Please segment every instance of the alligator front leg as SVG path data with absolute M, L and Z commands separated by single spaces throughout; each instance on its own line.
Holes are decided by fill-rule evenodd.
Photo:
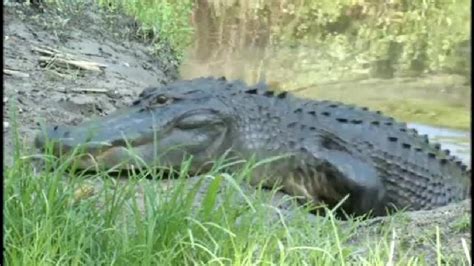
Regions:
M 345 151 L 331 150 L 324 149 L 307 153 L 304 161 L 301 161 L 295 172 L 300 174 L 284 181 L 284 190 L 288 193 L 293 194 L 304 195 L 307 199 L 317 203 L 323 202 L 332 207 L 337 204 L 347 196 L 349 196 L 341 206 L 342 210 L 348 214 L 361 215 L 370 212 L 374 215 L 385 215 L 385 190 L 381 179 L 376 170 L 370 163 L 357 157 Z

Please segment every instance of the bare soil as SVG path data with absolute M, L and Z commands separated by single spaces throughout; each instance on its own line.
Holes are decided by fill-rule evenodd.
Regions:
M 162 49 L 158 52 L 154 52 L 153 46 L 137 36 L 138 24 L 135 20 L 121 14 L 106 12 L 85 1 L 81 4 L 70 5 L 59 9 L 55 7 L 47 8 L 40 12 L 36 9 L 16 4 L 4 5 L 4 112 L 4 162 L 6 167 L 12 163 L 13 137 L 12 126 L 14 115 L 24 147 L 31 147 L 34 134 L 39 128 L 39 122 L 66 124 L 73 125 L 96 116 L 104 116 L 130 103 L 146 86 L 160 86 L 178 78 L 178 61 L 166 43 L 161 44 Z M 361 257 L 368 251 L 364 243 L 373 243 L 382 239 L 383 234 L 389 232 L 397 246 L 401 244 L 413 255 L 425 254 L 435 264 L 436 225 L 438 226 L 442 250 L 448 257 L 458 258 L 465 257 L 460 240 L 465 239 L 470 249 L 471 243 L 471 213 L 470 200 L 435 210 L 413 212 L 400 216 L 367 220 L 358 230 L 350 242 L 359 247 Z M 278 194 L 270 203 L 283 210 L 290 208 L 279 203 L 284 195 Z M 252 188 L 246 188 L 246 193 L 253 194 Z M 100 189 L 101 185 L 95 185 L 93 192 Z M 315 217 L 308 213 L 310 223 Z M 137 190 L 137 197 L 142 197 L 141 192 Z M 165 185 L 174 185 L 172 180 Z

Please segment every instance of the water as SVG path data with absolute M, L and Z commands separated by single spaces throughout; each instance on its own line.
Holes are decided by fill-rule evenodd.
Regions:
M 415 1 L 364 1 L 342 0 L 331 1 L 261 0 L 196 0 L 190 20 L 195 33 L 194 43 L 189 47 L 181 73 L 184 78 L 211 75 L 242 79 L 250 83 L 257 83 L 263 74 L 269 80 L 277 82 L 288 87 L 299 87 L 334 81 L 375 77 L 390 78 L 398 74 L 420 74 L 429 65 L 438 68 L 453 58 L 448 58 L 456 48 L 458 43 L 462 48 L 469 47 L 468 42 L 470 30 L 470 13 L 467 0 L 458 1 L 454 4 L 422 4 Z M 433 36 L 425 36 L 424 32 L 416 32 L 422 27 L 429 31 L 433 31 Z M 439 25 L 439 20 L 449 19 L 451 23 Z M 461 58 L 470 58 L 468 48 L 466 52 L 462 53 Z M 423 55 L 436 50 L 437 56 Z M 427 62 L 411 62 L 421 58 Z M 467 66 L 463 64 L 460 68 L 467 70 Z
M 428 135 L 429 139 L 433 141 L 441 144 L 441 148 L 450 150 L 453 155 L 457 156 L 466 164 L 470 166 L 471 164 L 471 152 L 470 142 L 471 140 L 469 132 L 450 129 L 426 125 L 419 124 L 413 123 L 415 124 L 409 124 L 408 126 L 417 130 L 420 134 L 424 134 Z

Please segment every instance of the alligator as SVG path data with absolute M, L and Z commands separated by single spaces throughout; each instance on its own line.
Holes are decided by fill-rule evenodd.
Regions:
M 398 122 L 378 111 L 334 101 L 302 99 L 288 92 L 276 92 L 263 82 L 250 86 L 239 80 L 228 81 L 224 78 L 204 77 L 190 80 L 182 80 L 158 87 L 146 87 L 135 101 L 123 110 L 75 126 L 59 125 L 46 127 L 35 137 L 35 145 L 43 150 L 49 144 L 54 155 L 70 154 L 78 147 L 82 147 L 88 156 L 78 156 L 76 161 L 79 168 L 98 167 L 104 169 L 139 169 L 148 165 L 170 166 L 177 170 L 185 158 L 191 158 L 190 171 L 196 174 L 204 171 L 222 156 L 230 155 L 243 161 L 268 161 L 255 168 L 249 181 L 251 185 L 260 185 L 266 187 L 276 187 L 306 203 L 331 207 L 338 206 L 347 214 L 355 215 L 370 214 L 381 217 L 391 210 L 403 209 L 410 210 L 429 209 L 470 198 L 470 169 L 447 150 L 442 150 L 439 144 L 430 142 L 427 136 L 407 127 L 406 123 Z

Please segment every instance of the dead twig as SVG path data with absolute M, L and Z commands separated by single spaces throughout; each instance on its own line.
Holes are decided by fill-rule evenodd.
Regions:
M 56 57 L 50 58 L 52 57 L 41 56 L 38 60 L 42 63 L 49 64 L 49 65 L 53 64 L 59 67 L 73 68 L 87 70 L 101 72 L 104 67 L 106 66 L 98 63 L 80 60 L 64 59 L 65 58 Z
M 102 72 L 106 65 L 91 61 L 81 60 L 76 59 L 74 55 L 68 54 L 52 48 L 42 47 L 33 47 L 32 50 L 42 55 L 39 59 L 40 63 L 48 65 L 54 65 L 58 67 L 65 68 L 70 68 L 86 70 L 91 71 Z
M 60 90 L 60 92 L 64 92 L 64 93 L 68 92 L 79 93 L 85 92 L 86 93 L 109 93 L 109 90 L 105 89 L 97 88 L 78 88 L 74 89 L 68 89 Z
M 42 47 L 33 47 L 32 50 L 37 52 L 43 55 L 49 56 L 62 57 L 68 58 L 72 58 L 73 56 L 69 54 L 63 53 L 58 50 L 52 48 Z

